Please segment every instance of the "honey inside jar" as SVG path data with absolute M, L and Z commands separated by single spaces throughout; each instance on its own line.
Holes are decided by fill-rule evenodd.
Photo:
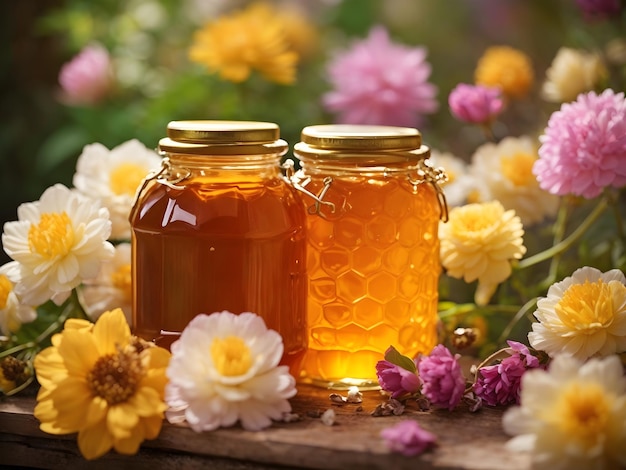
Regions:
M 290 366 L 292 373 L 297 374 L 306 346 L 306 305 L 304 215 L 293 189 L 285 182 L 279 167 L 279 159 L 286 149 L 286 142 L 272 142 L 223 147 L 213 142 L 196 144 L 182 143 L 169 139 L 161 141 L 160 147 L 168 156 L 168 167 L 161 177 L 150 180 L 143 190 L 132 214 L 134 333 L 167 348 L 197 314 L 228 310 L 233 313 L 252 312 L 262 317 L 268 327 L 279 332 L 283 339 L 285 350 L 282 363 Z M 239 129 L 242 124 L 228 124 Z
M 413 357 L 420 353 L 429 353 L 436 343 L 438 284 L 440 274 L 438 228 L 441 212 L 436 184 L 420 178 L 418 167 L 428 155 L 428 150 L 421 146 L 418 131 L 376 126 L 314 126 L 303 129 L 303 141 L 295 146 L 295 154 L 301 161 L 302 169 L 295 184 L 318 199 L 304 196 L 307 212 L 307 257 L 309 345 L 303 367 L 303 381 L 334 388 L 344 388 L 354 385 L 372 389 L 378 387 L 375 366 L 391 344 L 403 354 Z

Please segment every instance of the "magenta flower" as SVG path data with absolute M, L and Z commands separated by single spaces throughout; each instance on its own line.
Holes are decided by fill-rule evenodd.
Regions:
M 596 20 L 609 19 L 619 14 L 622 8 L 622 2 L 619 0 L 575 0 L 587 20 Z
M 626 103 L 623 92 L 615 93 L 611 88 L 598 95 L 594 92 L 579 95 L 576 101 L 563 104 L 560 110 L 553 113 L 548 121 L 548 125 L 540 139 L 539 158 L 534 164 L 533 169 L 541 188 L 557 195 L 575 194 L 590 199 L 596 197 L 607 187 L 622 188 L 626 183 Z
M 85 105 L 92 105 L 98 103 L 111 89 L 113 83 L 111 61 L 107 50 L 98 44 L 94 44 L 86 47 L 77 55 L 62 66 L 59 75 L 59 82 L 64 94 L 63 99 L 70 104 Z
M 448 100 L 451 113 L 457 119 L 468 123 L 477 124 L 483 124 L 491 122 L 503 110 L 503 103 L 501 90 L 497 88 L 487 87 L 480 85 L 471 85 L 461 83 L 454 88 L 449 95 Z
M 429 356 L 423 357 L 419 360 L 418 365 L 419 375 L 422 381 L 422 393 L 430 402 L 434 406 L 445 408 L 451 410 L 461 401 L 465 388 L 465 380 L 458 359 L 460 355 L 453 356 L 451 352 L 443 345 L 439 344 L 432 351 Z
M 378 381 L 382 389 L 392 394 L 392 398 L 397 398 L 417 392 L 422 384 L 417 374 L 402 367 L 385 360 L 377 361 L 376 369 Z
M 380 434 L 385 441 L 387 445 L 392 451 L 399 452 L 406 456 L 414 456 L 422 453 L 435 445 L 437 440 L 435 435 L 425 430 L 414 420 L 410 419 L 406 419 L 395 425 L 382 430 Z
M 473 388 L 475 394 L 490 406 L 505 405 L 513 403 L 520 404 L 521 379 L 526 370 L 540 366 L 539 360 L 531 354 L 528 348 L 524 345 L 518 342 L 512 341 L 508 341 L 509 348 L 506 351 L 511 355 L 504 359 L 499 363 L 494 365 L 481 367 L 478 372 L 477 381 Z
M 334 90 L 323 96 L 323 103 L 328 111 L 336 113 L 338 122 L 352 124 L 394 125 L 415 127 L 421 123 L 424 114 L 432 113 L 437 110 L 438 104 L 435 99 L 436 87 L 427 81 L 431 72 L 431 65 L 425 61 L 427 51 L 422 47 L 408 47 L 391 42 L 387 31 L 379 26 L 372 29 L 366 39 L 356 43 L 348 50 L 336 56 L 328 66 L 329 79 Z

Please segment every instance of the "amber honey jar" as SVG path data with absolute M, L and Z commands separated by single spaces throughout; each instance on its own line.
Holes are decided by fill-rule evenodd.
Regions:
M 375 366 L 391 345 L 409 357 L 430 352 L 436 342 L 438 283 L 440 274 L 438 228 L 440 218 L 447 217 L 445 199 L 438 183 L 446 179 L 443 170 L 433 168 L 428 161 L 429 149 L 421 142 L 421 135 L 417 129 L 385 126 L 321 125 L 302 129 L 301 141 L 293 148 L 302 168 L 291 177 L 292 183 L 302 194 L 306 212 L 307 240 L 308 324 L 309 344 L 303 365 L 302 381 L 332 388 L 344 388 L 356 385 L 363 388 L 378 387 Z
M 133 310 L 135 334 L 168 348 L 192 318 L 199 314 L 227 310 L 233 313 L 251 312 L 260 315 L 269 327 L 282 335 L 284 346 L 283 364 L 289 365 L 292 373 L 297 374 L 307 343 L 306 321 L 305 216 L 295 190 L 283 176 L 280 162 L 289 145 L 279 138 L 279 128 L 275 123 L 228 121 L 175 121 L 168 124 L 167 137 L 159 140 L 159 151 L 163 156 L 162 167 L 147 177 L 140 190 L 130 217 L 132 228 Z

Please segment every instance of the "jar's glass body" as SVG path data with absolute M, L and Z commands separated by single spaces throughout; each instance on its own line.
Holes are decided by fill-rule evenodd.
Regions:
M 169 166 L 168 177 L 150 180 L 141 193 L 132 215 L 134 330 L 137 335 L 167 347 L 175 340 L 192 318 L 201 313 L 208 314 L 225 310 L 235 313 L 252 312 L 262 316 L 268 327 L 281 333 L 285 347 L 283 363 L 290 366 L 292 373 L 297 374 L 306 348 L 306 300 L 304 215 L 292 187 L 286 183 L 279 166 L 280 154 L 252 155 L 191 155 L 168 153 Z
M 376 151 L 350 159 L 316 157 L 296 152 L 302 165 L 301 175 L 306 191 L 316 195 L 323 194 L 322 203 L 303 197 L 307 208 L 307 257 L 309 346 L 303 367 L 303 380 L 326 387 L 343 388 L 354 385 L 364 388 L 378 388 L 375 366 L 390 346 L 411 357 L 430 352 L 436 342 L 438 283 L 440 273 L 438 229 L 440 208 L 436 186 L 417 180 L 417 161 L 393 162 L 377 165 Z M 388 159 L 388 155 L 380 154 L 380 160 Z

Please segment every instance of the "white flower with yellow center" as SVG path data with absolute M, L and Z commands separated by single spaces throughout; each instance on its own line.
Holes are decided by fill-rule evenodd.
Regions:
M 78 191 L 91 198 L 100 200 L 103 206 L 109 210 L 112 224 L 111 240 L 130 240 L 130 227 L 129 216 L 137 190 L 146 176 L 161 164 L 161 158 L 153 151 L 149 149 L 137 140 L 132 139 L 110 150 L 99 143 L 87 145 L 77 160 L 76 172 L 73 178 L 73 185 Z
M 477 148 L 472 158 L 470 171 L 477 183 L 480 201 L 499 200 L 506 209 L 513 209 L 520 218 L 524 226 L 530 226 L 556 214 L 559 203 L 558 197 L 540 188 L 538 181 L 532 171 L 533 165 L 538 158 L 537 147 L 536 143 L 528 136 L 521 137 L 506 137 L 496 144 L 492 143 L 487 143 Z
M 242 313 L 238 315 L 226 311 L 209 315 L 200 314 L 191 321 L 171 348 L 173 357 L 167 370 L 169 382 L 166 388 L 166 401 L 169 406 L 166 416 L 171 423 L 187 423 L 196 433 L 234 425 L 238 420 L 245 430 L 257 431 L 270 426 L 273 420 L 279 420 L 292 409 L 288 399 L 296 394 L 295 380 L 290 374 L 287 366 L 279 365 L 283 352 L 282 337 L 276 332 L 267 328 L 262 318 L 252 313 Z
M 548 370 L 534 369 L 526 372 L 522 377 L 520 406 L 511 408 L 505 412 L 503 419 L 504 431 L 515 437 L 506 444 L 511 450 L 532 452 L 532 469 L 559 470 L 615 469 L 626 468 L 626 381 L 622 364 L 616 355 L 601 359 L 595 358 L 583 363 L 571 357 L 557 356 L 551 363 Z
M 127 321 L 132 327 L 132 309 L 131 258 L 131 243 L 121 243 L 115 246 L 115 253 L 112 259 L 103 263 L 100 272 L 96 278 L 84 281 L 78 291 L 80 302 L 90 319 L 94 321 L 104 312 L 117 308 L 121 308 L 125 315 Z
M 111 226 L 107 209 L 60 184 L 56 184 L 45 190 L 39 201 L 21 204 L 18 208 L 18 221 L 5 223 L 2 238 L 4 250 L 14 261 L 6 264 L 4 272 L 15 285 L 14 290 L 23 303 L 30 305 L 39 305 L 51 299 L 59 305 L 68 298 L 72 290 L 84 280 L 96 277 L 103 262 L 113 256 L 114 248 L 107 240 L 110 234 Z
M 30 306 L 21 303 L 15 293 L 13 288 L 13 284 L 6 275 L 2 274 L 3 268 L 0 268 L 0 334 L 7 336 L 18 331 L 22 324 L 32 322 L 36 317 L 36 312 L 34 308 Z
M 523 226 L 513 210 L 506 211 L 498 200 L 486 203 L 475 203 L 451 209 L 448 223 L 440 223 L 439 230 L 441 262 L 448 275 L 455 278 L 462 278 L 467 282 L 478 281 L 475 297 L 476 304 L 483 305 L 488 303 L 500 283 L 509 277 L 512 271 L 511 261 L 522 257 L 526 250 L 523 244 Z
M 464 161 L 450 153 L 437 151 L 433 149 L 429 158 L 434 167 L 442 167 L 445 171 L 448 177 L 447 181 L 441 184 L 443 190 L 446 197 L 446 201 L 449 207 L 456 207 L 466 203 L 471 192 L 475 189 L 476 185 L 474 179 L 469 173 L 468 165 Z
M 615 269 L 604 273 L 593 267 L 584 267 L 575 271 L 572 276 L 552 285 L 549 289 L 546 297 L 539 300 L 534 315 L 538 321 L 532 324 L 532 331 L 528 335 L 529 342 L 533 348 L 545 351 L 549 355 L 563 354 L 585 360 L 593 356 L 605 356 L 626 351 L 626 278 L 620 270 Z
M 571 48 L 562 47 L 558 51 L 546 73 L 546 80 L 543 84 L 541 94 L 544 99 L 550 102 L 561 103 L 574 101 L 580 93 L 592 91 L 599 82 L 608 76 L 608 71 L 599 54 Z

